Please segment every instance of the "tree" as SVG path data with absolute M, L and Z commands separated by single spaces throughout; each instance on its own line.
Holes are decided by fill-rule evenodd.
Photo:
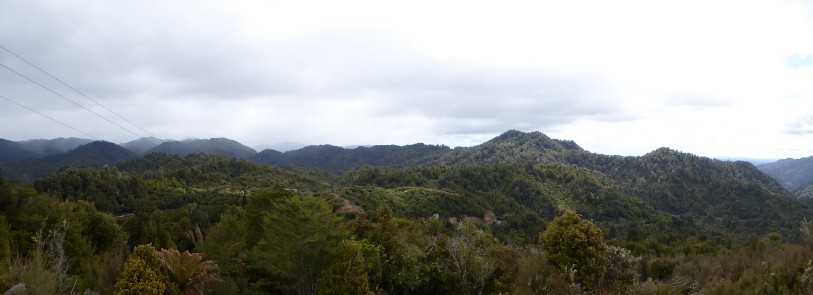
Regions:
M 582 219 L 576 212 L 568 210 L 560 216 L 556 217 L 548 225 L 546 231 L 541 234 L 539 239 L 548 261 L 562 271 L 566 273 L 572 272 L 574 280 L 588 288 L 593 288 L 603 276 L 607 269 L 608 260 L 607 255 L 607 247 L 604 242 L 602 230 L 591 221 Z
M 150 268 L 148 263 L 136 256 L 130 256 L 124 266 L 124 268 L 114 288 L 114 295 L 127 295 L 132 294 L 153 295 L 163 295 L 167 285 L 159 278 L 159 274 L 154 270 Z
M 167 268 L 177 284 L 181 289 L 182 293 L 186 295 L 202 295 L 204 284 L 217 279 L 213 272 L 217 269 L 213 260 L 202 260 L 203 253 L 191 253 L 188 251 L 180 252 L 177 250 L 170 250 L 162 249 L 158 254 L 159 259 L 163 266 Z
M 458 292 L 462 294 L 482 294 L 485 287 L 496 268 L 496 260 L 489 254 L 490 247 L 497 242 L 490 235 L 477 228 L 472 224 L 459 223 L 454 235 L 446 240 L 446 249 L 449 256 L 450 268 L 459 281 L 459 288 Z
M 289 282 L 280 282 L 291 287 L 297 294 L 315 294 L 318 274 L 330 264 L 333 250 L 347 235 L 342 225 L 342 218 L 332 215 L 332 206 L 323 199 L 310 196 L 306 197 L 293 197 L 281 200 L 276 204 L 275 211 L 262 219 L 262 237 L 249 254 L 254 264 L 271 275 L 280 277 Z
M 378 217 L 379 225 L 374 235 L 374 241 L 380 245 L 381 253 L 380 278 L 376 278 L 370 281 L 379 283 L 383 289 L 390 293 L 408 293 L 413 291 L 422 283 L 421 273 L 422 269 L 421 260 L 425 255 L 423 249 L 408 239 L 411 231 L 399 229 L 399 224 L 405 224 L 402 219 L 398 219 L 394 217 L 392 209 L 386 204 L 379 208 Z M 376 271 L 376 275 L 380 274 Z M 374 290 L 378 286 L 374 286 Z
M 244 216 L 248 230 L 247 231 L 246 243 L 248 247 L 255 245 L 262 237 L 263 227 L 262 229 L 263 219 L 276 209 L 281 203 L 294 197 L 292 192 L 280 186 L 275 186 L 271 189 L 257 192 L 250 195 L 248 203 L 245 208 Z
M 166 295 L 175 293 L 176 289 L 175 285 L 171 283 L 169 272 L 161 263 L 158 257 L 156 249 L 151 244 L 137 246 L 128 258 L 120 275 L 114 287 L 114 295 L 137 294 L 147 294 Z
M 338 295 L 367 294 L 369 291 L 369 283 L 365 263 L 359 243 L 351 240 L 343 240 L 340 244 L 335 257 L 331 265 L 322 272 L 317 282 L 317 290 L 319 295 Z
M 204 254 L 205 259 L 217 261 L 220 274 L 222 281 L 211 285 L 226 286 L 232 286 L 237 289 L 239 285 L 245 287 L 252 283 L 257 281 L 248 275 L 244 262 L 246 255 L 247 226 L 241 210 L 238 208 L 232 208 L 231 212 L 224 213 L 218 223 L 207 230 L 205 237 L 197 242 L 196 249 Z M 235 293 L 235 290 L 229 291 L 222 290 L 221 293 Z

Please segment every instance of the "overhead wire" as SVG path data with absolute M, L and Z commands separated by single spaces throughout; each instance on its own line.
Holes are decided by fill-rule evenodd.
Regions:
M 138 134 L 115 122 L 90 109 L 67 97 L 44 85 L 10 68 L 4 64 L 0 63 L 0 67 L 2 67 L 22 77 L 46 90 L 70 102 L 91 113 L 120 128 L 134 135 L 139 138 L 142 137 Z
M 1 98 L 33 112 L 51 120 L 55 122 L 65 126 L 73 130 L 83 134 L 93 139 L 98 140 L 103 140 L 88 133 L 70 125 L 54 118 L 36 110 L 28 106 L 22 104 L 14 100 L 4 96 L 0 95 L 0 99 Z M 164 174 L 164 167 L 157 162 L 145 156 L 142 158 L 153 164 L 158 168 L 158 172 L 161 179 L 165 179 Z
M 107 107 L 98 101 L 90 97 L 81 91 L 73 87 L 67 83 L 58 78 L 36 65 L 14 52 L 0 44 L 0 48 L 7 52 L 13 55 L 24 62 L 48 76 L 87 99 L 95 103 L 111 113 L 147 134 L 147 135 L 155 137 L 153 134 L 121 115 Z
M 52 89 L 18 72 L 4 64 L 0 63 L 0 66 L 8 70 L 50 92 L 66 100 L 120 128 L 134 135 L 138 138 L 143 138 L 154 144 L 159 145 L 161 142 L 156 143 L 150 138 L 142 136 L 111 120 L 73 100 L 68 98 Z M 99 102 L 91 98 L 82 92 L 54 76 L 5 47 L 0 44 L 0 48 L 6 51 L 55 80 L 89 100 L 93 102 L 154 138 L 153 134 L 147 131 L 136 124 L 108 108 Z M 90 134 L 38 111 L 32 108 L 4 96 L 0 95 L 0 97 L 15 104 L 72 129 L 96 140 L 101 140 Z M 164 167 L 160 164 L 150 159 L 145 157 L 145 159 L 158 167 L 158 171 L 162 180 L 164 177 L 163 171 Z
M 4 99 L 17 105 L 21 107 L 29 110 L 33 112 L 51 120 L 67 127 L 92 138 L 98 140 L 100 139 L 88 133 L 56 119 L 52 117 L 38 111 L 32 108 L 22 104 L 16 101 L 1 95 L 0 94 L 0 98 Z

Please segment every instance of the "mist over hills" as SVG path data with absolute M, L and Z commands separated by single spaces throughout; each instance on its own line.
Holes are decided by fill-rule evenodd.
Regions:
M 119 145 L 137 154 L 142 155 L 146 153 L 151 149 L 156 147 L 161 144 L 167 141 L 165 140 L 154 137 L 145 137 L 141 138 L 125 143 Z
M 0 161 L 0 168 L 5 176 L 12 179 L 17 179 L 25 181 L 32 181 L 64 168 L 72 166 L 94 166 L 114 164 L 123 161 L 135 158 L 137 154 L 118 145 L 113 143 L 102 141 L 95 141 L 77 147 L 64 153 L 56 154 L 40 158 L 31 157 L 16 161 Z
M 280 142 L 282 143 L 270 144 L 262 144 L 257 146 L 251 147 L 257 151 L 261 151 L 269 149 L 277 151 L 284 152 L 301 149 L 307 146 L 307 145 L 297 142 Z
M 219 155 L 243 159 L 250 159 L 257 153 L 255 150 L 236 141 L 225 138 L 214 138 L 210 139 L 199 139 L 180 141 L 167 141 L 145 152 L 146 153 L 163 153 L 179 155 L 183 156 L 191 154 L 200 153 Z
M 3 139 L 0 139 L 0 161 L 9 161 L 20 160 L 28 158 L 39 158 L 67 152 L 79 146 L 93 142 L 93 140 L 76 138 L 72 138 L 38 139 L 34 139 L 16 142 Z

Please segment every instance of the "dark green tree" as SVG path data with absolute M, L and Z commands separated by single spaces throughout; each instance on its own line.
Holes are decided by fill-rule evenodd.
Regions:
M 338 247 L 337 252 L 331 265 L 322 272 L 317 282 L 317 294 L 332 295 L 338 295 L 367 294 L 369 291 L 369 285 L 367 273 L 361 247 L 357 242 L 350 240 L 343 240 Z
M 274 212 L 266 216 L 262 222 L 262 236 L 249 255 L 254 265 L 273 276 L 280 277 L 285 281 L 273 283 L 283 285 L 298 294 L 315 294 L 317 281 L 319 273 L 329 265 L 332 259 L 332 254 L 339 242 L 348 236 L 342 225 L 342 218 L 332 215 L 332 206 L 323 199 L 307 196 L 305 197 L 293 197 L 282 200 L 275 207 Z

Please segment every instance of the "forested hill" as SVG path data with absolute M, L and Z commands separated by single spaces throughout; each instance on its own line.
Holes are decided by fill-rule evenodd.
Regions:
M 282 167 L 305 167 L 321 169 L 335 173 L 339 173 L 365 165 L 398 168 L 430 165 L 438 162 L 440 158 L 451 151 L 449 147 L 420 144 L 414 144 L 405 146 L 385 145 L 350 149 L 329 145 L 309 146 L 304 148 L 283 153 L 272 150 L 265 150 L 257 154 L 252 160 L 259 163 Z
M 589 172 L 590 178 L 599 180 L 626 196 L 651 207 L 658 212 L 676 217 L 676 223 L 699 223 L 716 224 L 720 232 L 745 232 L 760 228 L 780 228 L 798 222 L 808 207 L 806 201 L 797 200 L 776 181 L 746 162 L 719 161 L 662 148 L 640 157 L 609 156 L 587 152 L 572 141 L 553 139 L 539 132 L 509 131 L 478 146 L 452 149 L 444 146 L 418 144 L 403 146 L 377 146 L 348 149 L 329 145 L 311 146 L 283 153 L 270 150 L 257 153 L 235 141 L 225 139 L 193 140 L 182 142 L 165 142 L 150 151 L 184 155 L 196 153 L 220 154 L 279 167 L 317 169 L 335 174 L 357 175 L 367 166 L 401 169 L 442 166 L 463 167 L 490 165 L 519 165 L 556 164 L 577 167 Z M 111 164 L 134 158 L 134 154 L 115 144 L 99 142 L 80 147 L 68 153 L 0 164 L 4 174 L 30 181 L 67 166 Z M 173 171 L 188 171 L 176 177 L 189 177 L 199 173 L 207 174 L 175 160 L 170 160 L 158 153 L 147 155 L 141 165 L 160 162 L 164 165 L 180 165 Z M 539 217 L 545 218 L 565 207 L 559 205 L 533 209 Z M 416 183 L 435 183 L 434 188 L 447 189 L 448 182 L 437 182 L 431 178 L 415 179 Z M 478 173 L 491 178 L 506 179 L 487 170 Z M 121 167 L 132 171 L 136 161 Z M 498 187 L 514 185 L 507 182 L 493 184 Z M 516 195 L 511 198 L 526 198 L 529 196 Z M 614 217 L 630 217 L 624 213 Z M 357 185 L 370 185 L 366 181 Z M 398 183 L 404 186 L 411 183 Z
M 255 162 L 284 167 L 296 166 L 322 169 L 336 173 L 349 170 L 365 165 L 395 168 L 442 165 L 503 164 L 561 162 L 562 155 L 569 151 L 579 151 L 583 150 L 574 142 L 552 139 L 539 132 L 526 133 L 512 130 L 482 144 L 472 147 L 460 147 L 453 149 L 443 146 L 416 144 L 404 146 L 377 146 L 348 149 L 329 145 L 311 146 L 283 153 L 271 150 L 262 151 L 251 160 Z
M 436 213 L 451 215 L 480 215 L 488 209 L 500 216 L 516 216 L 529 212 L 538 219 L 551 218 L 565 209 L 575 209 L 608 225 L 619 218 L 653 226 L 657 224 L 665 232 L 670 226 L 717 236 L 741 236 L 745 233 L 764 234 L 775 230 L 791 237 L 799 236 L 792 228 L 809 213 L 808 201 L 797 199 L 773 179 L 746 162 L 718 161 L 665 148 L 637 157 L 608 156 L 585 151 L 574 142 L 552 139 L 538 132 L 509 131 L 485 143 L 472 147 L 451 149 L 447 147 L 419 144 L 404 146 L 378 146 L 349 149 L 326 145 L 309 147 L 284 153 L 268 150 L 258 153 L 253 160 L 295 170 L 310 177 L 317 176 L 318 181 L 299 179 L 300 183 L 290 182 L 285 186 L 303 189 L 312 186 L 303 184 L 321 182 L 336 187 L 374 186 L 391 190 L 402 199 L 407 195 L 397 189 L 401 187 L 420 187 L 466 195 L 463 205 L 456 203 L 449 208 L 420 209 L 413 204 L 397 206 L 416 217 Z M 256 183 L 255 173 L 270 173 L 242 161 L 223 162 L 217 158 L 197 156 L 179 157 L 156 153 L 118 165 L 121 170 L 155 176 L 158 172 L 191 185 L 226 186 L 242 190 L 253 187 L 269 187 Z M 198 146 L 243 146 L 228 140 L 196 141 Z M 357 203 L 364 201 L 356 195 L 340 195 Z M 616 221 L 620 233 L 628 230 L 629 224 L 619 225 Z M 178 142 L 168 142 L 158 147 L 171 147 Z M 436 206 L 444 206 L 444 201 L 439 199 Z
M 283 153 L 268 150 L 258 153 L 274 166 L 222 155 L 150 153 L 141 157 L 108 141 L 90 143 L 63 154 L 6 163 L 15 173 L 57 162 L 62 168 L 31 183 L 0 181 L 0 289 L 8 289 L 20 282 L 32 282 L 26 269 L 39 269 L 58 280 L 58 271 L 79 290 L 138 290 L 142 284 L 129 281 L 144 272 L 145 259 L 152 259 L 150 272 L 178 271 L 154 256 L 195 258 L 192 264 L 219 268 L 220 280 L 208 282 L 205 294 L 317 294 L 301 291 L 303 284 L 328 288 L 330 276 L 342 276 L 340 286 L 346 285 L 345 277 L 359 278 L 362 291 L 338 291 L 334 294 L 375 292 L 393 294 L 584 294 L 658 294 L 740 294 L 761 285 L 755 294 L 810 294 L 808 262 L 813 256 L 813 223 L 799 224 L 813 215 L 810 200 L 796 197 L 750 163 L 720 161 L 663 148 L 638 157 L 607 156 L 586 151 L 573 142 L 551 139 L 543 134 L 510 131 L 481 145 L 465 148 L 425 145 L 363 147 L 348 149 L 331 146 L 313 146 Z M 555 237 L 568 236 L 583 242 L 585 233 L 596 247 L 592 257 L 603 263 L 555 261 Z M 58 268 L 14 266 L 41 261 L 43 245 L 68 257 Z M 233 147 L 251 153 L 230 140 L 210 140 L 211 147 Z M 177 288 L 191 290 L 189 285 L 166 277 L 156 280 Z M 572 265 L 591 265 L 594 270 L 573 274 Z M 592 246 L 567 244 L 563 249 L 588 249 Z M 342 263 L 353 263 L 355 271 L 351 276 Z M 188 250 L 199 254 L 179 253 L 159 249 Z M 807 246 L 783 244 L 805 241 Z M 565 256 L 583 255 L 567 250 Z M 215 261 L 202 264 L 201 257 Z M 42 239 L 43 230 L 53 233 Z

